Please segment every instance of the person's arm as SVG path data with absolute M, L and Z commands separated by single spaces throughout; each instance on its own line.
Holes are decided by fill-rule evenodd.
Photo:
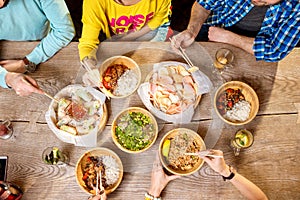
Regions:
M 219 42 L 230 44 L 234 46 L 238 47 L 245 50 L 246 51 L 251 54 L 254 55 L 253 47 L 254 43 L 254 38 L 243 36 L 224 29 L 223 28 L 215 27 L 211 27 L 209 28 L 208 37 L 210 41 Z
M 104 8 L 102 8 L 102 6 L 101 1 L 93 0 L 84 0 L 83 3 L 83 7 L 82 24 L 83 22 L 82 33 L 81 37 L 79 40 L 79 44 L 78 46 L 80 59 L 81 61 L 85 58 L 87 57 L 93 59 L 97 62 L 96 54 L 98 46 L 100 42 L 98 38 L 101 30 L 107 35 L 107 26 L 105 23 L 107 20 L 105 14 Z
M 38 64 L 47 60 L 64 47 L 68 45 L 75 35 L 75 31 L 73 23 L 71 17 L 64 0 L 41 0 L 40 3 L 43 10 L 50 23 L 50 29 L 46 37 L 44 37 L 41 41 L 30 54 L 26 56 L 28 60 L 36 64 Z
M 269 199 L 267 197 L 261 189 L 253 183 L 238 173 L 234 172 L 235 173 L 234 177 L 230 180 L 229 180 L 241 193 L 245 197 L 250 200 L 265 200 Z M 203 157 L 203 160 L 215 171 L 224 177 L 229 177 L 231 173 L 230 166 L 226 165 L 225 161 L 223 157 L 221 158 Z M 223 152 L 218 150 L 211 150 L 212 154 L 216 155 L 220 155 L 223 156 Z
M 147 193 L 146 192 L 145 199 L 148 199 L 147 196 L 148 195 L 152 197 L 160 197 L 160 195 L 163 190 L 170 181 L 180 177 L 179 175 L 172 175 L 170 176 L 165 174 L 161 163 L 159 159 L 158 152 L 156 155 L 156 158 L 153 164 L 151 176 L 151 183 Z
M 187 29 L 180 33 L 173 38 L 175 38 L 174 47 L 177 48 L 181 47 L 185 48 L 191 45 L 194 41 L 199 32 L 201 27 L 203 24 L 207 19 L 211 11 L 207 10 L 196 1 L 194 3 L 191 11 L 191 15 L 189 23 Z

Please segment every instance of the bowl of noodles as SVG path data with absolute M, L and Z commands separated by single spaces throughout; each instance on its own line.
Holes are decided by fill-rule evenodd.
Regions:
M 105 60 L 101 65 L 99 69 L 100 76 L 100 80 L 103 86 L 99 89 L 107 96 L 113 98 L 124 98 L 130 95 L 135 92 L 140 84 L 141 80 L 141 72 L 139 67 L 137 63 L 132 59 L 128 57 L 124 56 L 114 56 Z
M 118 155 L 110 149 L 106 148 L 95 148 L 85 152 L 79 159 L 76 165 L 75 173 L 76 175 L 76 180 L 79 185 L 83 190 L 89 194 L 96 195 L 96 187 L 98 184 L 99 188 L 100 182 L 97 184 L 97 172 L 99 177 L 101 172 L 101 177 L 102 185 L 106 194 L 108 194 L 112 192 L 118 187 L 122 180 L 123 174 L 123 167 L 122 162 Z
M 170 131 L 163 137 L 160 143 L 159 148 L 159 156 L 163 166 L 169 172 L 177 175 L 186 176 L 192 174 L 200 169 L 204 162 L 204 160 L 198 156 L 192 155 L 186 155 L 186 153 L 195 153 L 199 151 L 205 150 L 206 148 L 205 144 L 201 137 L 195 132 L 189 129 L 183 128 L 178 128 Z

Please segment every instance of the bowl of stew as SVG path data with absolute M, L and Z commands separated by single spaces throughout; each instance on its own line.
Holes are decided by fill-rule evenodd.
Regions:
M 112 126 L 112 138 L 114 142 L 117 146 L 119 148 L 123 151 L 129 153 L 140 153 L 147 150 L 153 145 L 157 138 L 158 132 L 158 126 L 155 118 L 150 112 L 145 109 L 138 107 L 129 107 L 118 114 L 113 121 Z

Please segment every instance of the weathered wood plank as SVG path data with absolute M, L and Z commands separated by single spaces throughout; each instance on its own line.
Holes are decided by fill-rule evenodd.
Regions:
M 245 127 L 254 132 L 255 142 L 249 149 L 243 150 L 239 156 L 235 158 L 229 144 L 230 140 L 239 127 L 227 126 L 215 147 L 224 151 L 226 161 L 237 168 L 239 172 L 257 184 L 267 195 L 271 199 L 298 199 L 300 192 L 299 184 L 300 178 L 299 159 L 297 159 L 299 152 L 300 128 L 295 122 L 298 116 L 294 115 L 269 116 L 257 117 L 251 125 Z M 14 122 L 15 133 L 12 139 L 6 141 L 0 140 L 1 153 L 9 156 L 8 180 L 19 184 L 25 191 L 24 199 L 57 199 L 63 195 L 65 199 L 69 198 L 76 199 L 84 199 L 88 196 L 77 185 L 74 175 L 74 166 L 80 156 L 88 148 L 78 147 L 60 142 L 45 124 L 36 124 L 37 129 L 35 133 L 27 132 L 29 124 L 22 122 Z M 116 152 L 120 157 L 124 166 L 124 178 L 119 188 L 108 197 L 112 199 L 142 199 L 144 191 L 149 187 L 152 163 L 160 141 L 166 132 L 175 127 L 171 125 L 165 125 L 160 133 L 155 145 L 146 152 L 135 155 L 125 153 L 121 151 L 114 145 L 110 136 L 110 126 L 107 126 L 98 139 L 98 146 L 108 147 Z M 243 199 L 238 191 L 229 183 L 222 181 L 221 177 L 217 175 L 206 164 L 198 172 L 190 176 L 178 179 L 169 184 L 163 194 L 164 199 Z M 70 157 L 71 166 L 64 168 L 59 168 L 43 164 L 41 158 L 42 151 L 47 146 L 60 146 Z M 209 126 L 209 121 L 187 125 L 192 129 L 201 131 Z

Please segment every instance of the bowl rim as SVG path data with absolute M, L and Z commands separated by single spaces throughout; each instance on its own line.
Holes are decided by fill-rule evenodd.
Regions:
M 107 96 L 111 98 L 122 99 L 120 98 L 125 98 L 133 94 L 139 87 L 140 86 L 142 77 L 140 68 L 138 64 L 132 58 L 125 56 L 121 55 L 118 55 L 110 57 L 103 61 L 98 69 L 99 71 L 103 66 L 107 63 L 109 63 L 108 67 L 114 60 L 120 59 L 124 59 L 130 61 L 128 62 L 132 62 L 135 67 L 137 74 L 138 81 L 136 86 L 133 91 L 126 95 L 122 96 L 116 96 L 114 95 L 104 87 L 100 88 L 99 89 Z M 102 75 L 100 71 L 99 72 L 100 76 L 100 81 L 102 84 Z
M 185 131 L 189 132 L 189 134 L 193 134 L 193 136 L 197 139 L 198 139 L 202 146 L 201 145 L 202 150 L 206 150 L 206 146 L 203 139 L 202 138 L 198 133 L 190 129 L 186 128 L 176 128 L 167 132 L 163 137 L 160 142 L 159 147 L 159 157 L 162 164 L 165 169 L 171 173 L 177 175 L 183 176 L 187 176 L 192 174 L 198 171 L 203 166 L 204 162 L 204 161 L 202 158 L 200 165 L 192 171 L 188 173 L 179 173 L 174 171 L 165 164 L 164 159 L 162 153 L 162 147 L 165 140 L 174 132 L 178 132 Z
M 85 191 L 86 193 L 94 195 L 94 194 L 87 191 L 81 184 L 79 180 L 79 178 L 77 172 L 79 169 L 79 165 L 84 157 L 88 154 L 95 151 L 102 151 L 106 152 L 111 155 L 115 160 L 116 158 L 117 163 L 118 163 L 120 168 L 119 171 L 120 172 L 118 180 L 113 188 L 108 190 L 105 190 L 105 193 L 108 194 L 112 193 L 115 189 L 116 190 L 122 181 L 123 177 L 123 165 L 122 161 L 118 155 L 112 150 L 108 148 L 102 147 L 96 147 L 94 148 L 93 148 L 84 152 L 77 161 L 76 163 L 75 170 L 76 181 L 78 185 L 79 185 L 81 189 Z
M 149 149 L 155 142 L 158 136 L 158 125 L 156 119 L 153 115 L 152 113 L 145 109 L 140 107 L 129 107 L 119 112 L 114 119 L 112 123 L 111 132 L 112 137 L 113 141 L 117 147 L 123 151 L 128 153 L 135 154 L 143 152 Z M 116 121 L 123 113 L 128 112 L 131 110 L 136 110 L 141 112 L 144 114 L 146 113 L 151 119 L 155 128 L 154 138 L 153 139 L 151 143 L 143 149 L 136 151 L 132 151 L 122 146 L 117 140 L 115 134 Z
M 221 85 L 217 90 L 214 96 L 214 107 L 215 111 L 219 117 L 220 118 L 226 123 L 232 125 L 238 126 L 239 125 L 244 125 L 252 121 L 256 116 L 258 112 L 259 108 L 259 100 L 257 95 L 255 91 L 251 86 L 244 82 L 240 81 L 230 81 Z M 254 100 L 257 105 L 253 111 L 255 113 L 251 118 L 250 116 L 247 120 L 240 122 L 233 122 L 224 118 L 220 113 L 217 108 L 216 105 L 217 99 L 221 90 L 222 90 L 226 87 L 228 87 L 233 84 L 235 85 L 231 87 L 234 87 L 239 88 L 238 85 L 242 85 L 250 91 L 254 98 Z M 251 106 L 251 109 L 253 109 L 253 106 Z

